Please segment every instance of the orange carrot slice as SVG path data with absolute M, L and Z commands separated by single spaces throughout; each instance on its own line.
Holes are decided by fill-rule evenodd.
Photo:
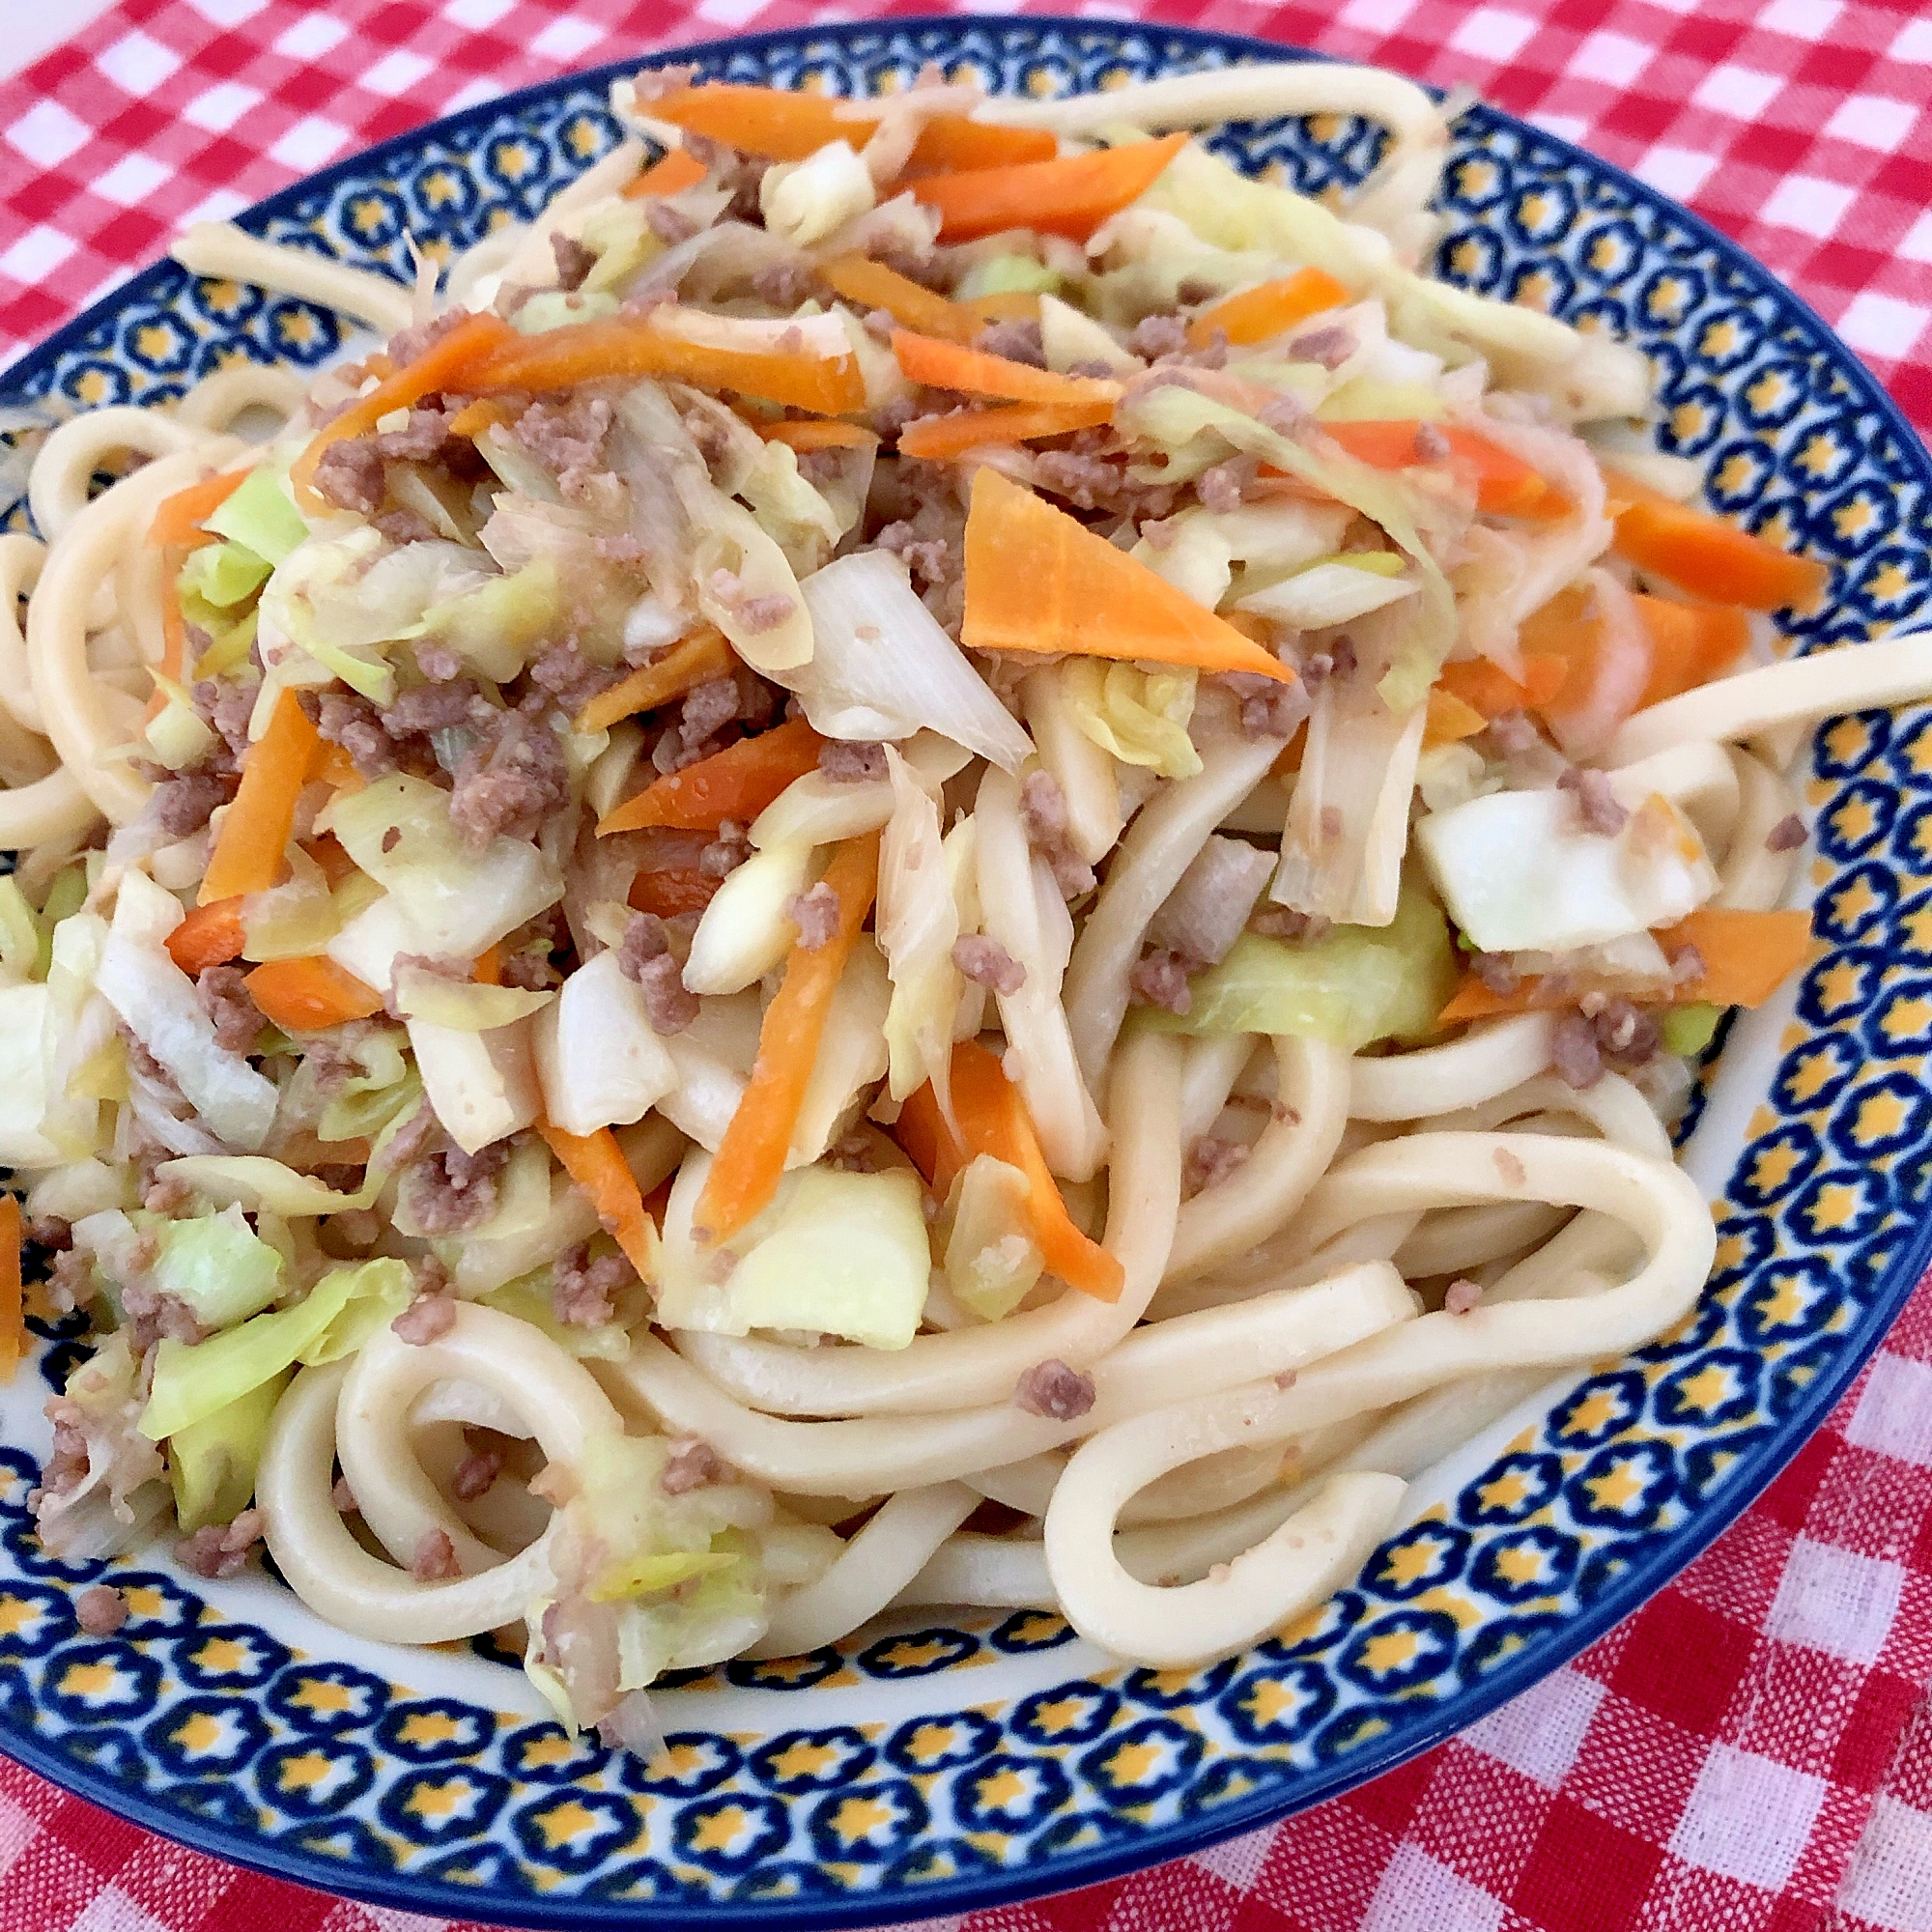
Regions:
M 1084 1235 L 1071 1220 L 1045 1160 L 1019 1090 L 1007 1080 L 997 1057 L 975 1041 L 963 1041 L 953 1048 L 951 1075 L 955 1126 L 948 1122 L 928 1083 L 907 1098 L 895 1126 L 896 1138 L 943 1201 L 957 1175 L 979 1154 L 989 1154 L 1020 1170 L 1029 1180 L 1028 1214 L 1049 1270 L 1080 1291 L 1107 1302 L 1118 1298 L 1124 1279 L 1121 1261 Z
M 1291 682 L 1295 674 L 1265 650 L 1067 514 L 984 466 L 975 471 L 965 539 L 965 611 L 961 640 L 975 649 L 1080 654 L 1116 659 L 1191 665 L 1210 670 L 1250 672 Z
M 321 740 L 291 689 L 281 692 L 267 730 L 245 754 L 239 793 L 227 809 L 197 895 L 199 905 L 270 889 L 280 876 L 299 792 L 310 777 Z
M 726 818 L 743 822 L 753 818 L 794 781 L 816 767 L 823 740 L 801 719 L 787 722 L 756 737 L 744 739 L 680 771 L 665 775 L 608 814 L 597 826 L 599 836 L 655 826 L 716 830 Z
M 820 271 L 838 296 L 866 311 L 883 309 L 904 327 L 959 344 L 971 344 L 984 324 L 980 316 L 881 263 L 858 253 L 846 253 L 823 265 Z
M 748 1086 L 723 1138 L 694 1214 L 694 1236 L 703 1246 L 724 1242 L 761 1212 L 776 1194 L 831 1002 L 876 892 L 879 838 L 874 834 L 841 843 L 822 880 L 838 897 L 839 924 L 822 946 L 807 947 L 801 938 L 791 947 L 781 982 L 763 1018 L 757 1054 Z
M 592 1204 L 605 1230 L 611 1234 L 642 1281 L 653 1281 L 657 1271 L 657 1229 L 649 1222 L 641 1193 L 609 1126 L 600 1128 L 588 1136 L 575 1136 L 545 1122 L 538 1130 L 573 1182 Z
M 941 213 L 940 240 L 949 242 L 967 241 L 1011 228 L 1025 228 L 1085 242 L 1103 221 L 1134 201 L 1151 186 L 1189 137 L 1178 132 L 1159 139 L 1049 159 L 934 175 L 912 183 L 914 196 Z
M 621 719 L 661 706 L 711 678 L 728 674 L 735 660 L 724 637 L 712 626 L 706 625 L 676 643 L 661 657 L 628 675 L 619 683 L 589 700 L 576 718 L 576 729 L 586 734 L 605 729 Z
M 28 1350 L 28 1337 L 25 1325 L 22 1276 L 23 1223 L 19 1198 L 12 1193 L 0 1195 L 0 1382 L 11 1379 Z
M 258 1009 L 275 1026 L 289 1033 L 319 1032 L 355 1020 L 371 1017 L 384 1009 L 383 996 L 327 957 L 318 955 L 269 961 L 247 973 L 244 983 Z
M 1531 652 L 1523 657 L 1524 676 L 1520 682 L 1491 661 L 1479 659 L 1443 665 L 1437 680 L 1438 689 L 1472 710 L 1484 724 L 1513 710 L 1544 708 L 1563 689 L 1570 668 L 1562 656 Z
M 1425 723 L 1424 743 L 1426 747 L 1463 740 L 1481 731 L 1489 722 L 1483 713 L 1438 684 L 1430 690 Z
M 1234 346 L 1246 346 L 1277 337 L 1309 316 L 1347 303 L 1352 297 L 1349 287 L 1321 269 L 1305 268 L 1289 276 L 1233 294 L 1197 315 L 1187 326 L 1190 346 L 1205 349 L 1219 332 Z
M 1021 442 L 1097 426 L 1110 420 L 1114 405 L 1109 401 L 1069 404 L 1026 404 L 958 412 L 916 419 L 900 429 L 896 445 L 899 454 L 930 461 L 943 461 L 989 444 Z
M 639 870 L 633 882 L 627 896 L 631 909 L 668 918 L 687 912 L 701 912 L 709 903 L 721 881 L 693 867 L 664 867 Z
M 639 198 L 670 195 L 705 180 L 707 169 L 685 149 L 675 148 L 669 150 L 656 162 L 639 174 L 620 191 L 625 198 Z
M 1719 516 L 1673 500 L 1607 466 L 1604 472 L 1615 508 L 1614 551 L 1641 570 L 1666 580 L 1697 597 L 1757 611 L 1811 608 L 1829 583 L 1830 566 L 1816 560 L 1794 555 Z
M 240 486 L 249 471 L 217 472 L 164 498 L 157 504 L 144 540 L 148 547 L 190 549 L 217 540 L 201 527 L 204 523 Z
M 930 386 L 997 399 L 1055 406 L 1112 404 L 1121 396 L 1121 384 L 1110 380 L 1071 377 L 904 329 L 895 329 L 892 346 L 901 370 L 910 381 Z
M 191 977 L 241 955 L 245 937 L 241 914 L 242 898 L 232 897 L 198 905 L 189 911 L 164 943 L 175 964 Z
M 1732 667 L 1749 643 L 1749 619 L 1742 609 L 1714 605 L 1686 605 L 1638 593 L 1634 599 L 1651 644 L 1651 674 L 1636 707 L 1641 710 L 1707 683 Z
M 1375 469 L 1399 469 L 1441 460 L 1473 481 L 1480 512 L 1537 521 L 1556 521 L 1572 513 L 1572 500 L 1528 463 L 1476 433 L 1448 423 L 1428 425 L 1449 445 L 1446 457 L 1432 457 L 1417 447 L 1417 432 L 1424 426 L 1415 420 L 1322 422 L 1321 429 L 1348 452 Z
M 865 448 L 876 446 L 881 440 L 876 432 L 859 425 L 828 418 L 768 420 L 753 424 L 763 440 L 782 442 L 799 453 L 827 449 Z

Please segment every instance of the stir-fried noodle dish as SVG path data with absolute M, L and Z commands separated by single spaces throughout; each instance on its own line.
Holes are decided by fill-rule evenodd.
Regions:
M 1806 955 L 1807 915 L 1780 909 L 1807 835 L 1781 769 L 1818 718 L 1932 695 L 1932 644 L 1903 638 L 1787 662 L 1772 613 L 1814 607 L 1826 571 L 1698 506 L 1693 468 L 1653 451 L 1647 361 L 1626 344 L 1432 279 L 1445 120 L 1418 89 L 1366 71 L 1301 65 L 1236 69 L 1051 103 L 991 100 L 940 75 L 857 104 L 650 71 L 613 90 L 628 137 L 545 211 L 401 286 L 216 225 L 180 242 L 188 269 L 319 300 L 373 327 L 358 357 L 314 377 L 236 361 L 166 407 L 14 417 L 39 535 L 0 538 L 0 1155 L 17 1174 L 2 1233 L 44 1251 L 46 1311 L 87 1310 L 95 1347 L 54 1401 L 38 1528 L 50 1551 L 94 1559 L 167 1538 L 192 1572 L 230 1577 L 266 1549 L 317 1614 L 364 1637 L 423 1645 L 498 1632 L 564 1721 L 649 1750 L 647 1686 L 667 1670 L 824 1646 L 890 1606 L 1045 1605 L 1119 1658 L 1173 1666 L 1232 1653 L 1319 1606 L 1401 1517 L 1406 1482 L 1561 1372 L 1645 1344 L 1690 1309 L 1713 1259 L 1713 1221 L 1667 1132 L 1724 1009 L 1764 1003 Z M 1376 174 L 1333 206 L 1236 176 L 1188 129 L 1315 110 L 1368 114 L 1390 135 Z M 112 1632 L 126 1604 L 109 1583 L 80 1598 L 85 1628 Z

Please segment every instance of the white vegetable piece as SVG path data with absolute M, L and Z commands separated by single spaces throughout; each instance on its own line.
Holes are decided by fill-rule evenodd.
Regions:
M 872 176 L 851 144 L 841 139 L 830 142 L 793 167 L 769 169 L 761 185 L 760 204 L 766 227 L 802 247 L 810 246 L 875 207 L 876 197 Z
M 797 930 L 784 911 L 791 899 L 810 886 L 815 847 L 808 838 L 794 838 L 756 853 L 724 879 L 700 917 L 683 973 L 684 985 L 696 995 L 736 994 L 755 982 L 784 960 Z
M 1450 916 L 1475 945 L 1487 952 L 1570 951 L 1679 921 L 1715 894 L 1719 882 L 1701 841 L 1684 815 L 1659 795 L 1645 802 L 1614 837 L 1579 829 L 1574 798 L 1557 790 L 1498 792 L 1420 820 L 1416 840 Z
M 786 1158 L 787 1166 L 804 1166 L 825 1153 L 856 1096 L 887 1072 L 889 1052 L 884 1029 L 892 993 L 885 961 L 871 936 L 862 933 L 857 939 L 828 1009 L 813 1065 L 801 1102 Z
M 458 1031 L 416 1019 L 407 1023 L 410 1041 L 429 1103 L 439 1122 L 464 1151 L 473 1154 L 485 1146 L 534 1123 L 541 1102 L 531 1044 L 532 1021 L 527 1019 L 484 1033 Z
M 1118 375 L 1132 374 L 1141 366 L 1138 359 L 1121 345 L 1102 324 L 1049 293 L 1040 297 L 1039 315 L 1043 355 L 1048 368 L 1065 374 L 1078 362 L 1102 362 Z
M 670 1055 L 652 1028 L 640 987 L 622 972 L 617 953 L 607 950 L 570 975 L 555 1002 L 534 1018 L 533 1050 L 546 1119 L 565 1132 L 584 1136 L 604 1127 L 637 1122 L 677 1082 Z
M 1298 630 L 1323 629 L 1353 620 L 1414 594 L 1419 586 L 1415 580 L 1384 577 L 1340 561 L 1319 563 L 1274 585 L 1241 598 L 1236 607 Z
M 44 1168 L 62 1159 L 60 1151 L 43 1131 L 47 1094 L 43 1050 L 43 1034 L 51 1012 L 51 995 L 45 983 L 27 982 L 0 987 L 0 1163 L 11 1167 Z

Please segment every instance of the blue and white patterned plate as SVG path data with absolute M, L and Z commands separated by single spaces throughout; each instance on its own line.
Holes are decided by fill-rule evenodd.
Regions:
M 141 1824 L 250 1865 L 402 1907 L 535 1925 L 832 1926 L 926 1916 L 1101 1879 L 1263 1823 L 1366 1778 L 1468 1723 L 1596 1638 L 1664 1582 L 1738 1513 L 1830 1409 L 1905 1298 L 1927 1255 L 1932 1157 L 1932 711 L 1843 719 L 1821 731 L 1807 781 L 1822 956 L 1780 1002 L 1733 1028 L 1704 1088 L 1687 1157 L 1719 1221 L 1717 1271 L 1698 1310 L 1663 1341 L 1506 1421 L 1426 1483 L 1420 1513 L 1318 1617 L 1241 1657 L 1194 1673 L 1120 1668 L 1042 1612 L 898 1626 L 784 1663 L 737 1663 L 661 1694 L 674 1757 L 660 1776 L 543 1721 L 518 1673 L 475 1651 L 395 1652 L 343 1637 L 267 1579 L 192 1583 L 152 1560 L 63 1566 L 40 1552 L 25 1505 L 47 1436 L 38 1406 L 78 1353 L 72 1330 L 41 1326 L 47 1350 L 0 1405 L 0 1748 Z M 1614 168 L 1482 106 L 1463 116 L 1446 189 L 1455 223 L 1437 268 L 1455 280 L 1611 327 L 1644 347 L 1660 375 L 1660 446 L 1697 459 L 1715 503 L 1835 565 L 1830 609 L 1800 627 L 1804 647 L 1863 638 L 1926 609 L 1931 462 L 1871 378 L 1805 307 L 1729 242 Z M 399 138 L 287 190 L 242 218 L 248 228 L 406 279 L 406 233 L 452 249 L 537 208 L 615 139 L 602 73 L 555 82 Z M 933 60 L 998 92 L 1055 93 L 1282 53 L 1206 33 L 1027 19 L 905 23 L 779 34 L 685 51 L 707 75 L 867 94 Z M 91 404 L 161 398 L 236 355 L 321 362 L 339 347 L 330 314 L 164 267 L 148 270 L 13 369 L 10 389 Z M 1240 165 L 1317 190 L 1365 174 L 1379 136 L 1345 119 L 1227 128 L 1212 143 Z M 128 1593 L 130 1622 L 106 1642 L 77 1632 L 72 1597 L 104 1574 Z

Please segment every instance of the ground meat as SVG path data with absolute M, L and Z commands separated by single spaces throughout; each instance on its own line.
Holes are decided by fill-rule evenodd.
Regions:
M 808 266 L 777 262 L 760 269 L 752 277 L 751 285 L 753 295 L 773 307 L 789 312 L 795 310 L 813 294 L 816 285 L 814 273 Z
M 455 776 L 450 808 L 451 821 L 469 850 L 480 851 L 500 836 L 524 840 L 534 838 L 546 816 L 570 802 L 569 772 L 557 735 L 545 724 L 517 713 L 503 713 L 491 741 L 474 747 L 463 759 Z
M 121 1589 L 100 1583 L 83 1591 L 74 1601 L 75 1619 L 81 1631 L 89 1636 L 103 1637 L 115 1634 L 125 1626 L 128 1616 L 128 1605 Z
M 660 198 L 650 198 L 646 200 L 645 218 L 654 237 L 668 247 L 688 240 L 698 232 L 698 222 Z
M 1804 843 L 1807 836 L 1804 820 L 1795 812 L 1786 816 L 1772 828 L 1765 840 L 1767 849 L 1780 853 L 1797 849 Z
M 1251 929 L 1262 936 L 1289 943 L 1313 943 L 1325 937 L 1332 928 L 1333 922 L 1324 916 L 1298 911 L 1285 906 L 1269 905 L 1256 913 L 1251 922 Z
M 377 453 L 384 459 L 429 463 L 443 459 L 460 440 L 452 437 L 449 427 L 450 417 L 438 409 L 413 408 L 409 411 L 404 427 L 399 430 L 378 433 L 373 440 Z
M 131 1346 L 138 1351 L 147 1350 L 162 1339 L 170 1339 L 192 1347 L 207 1339 L 208 1331 L 185 1301 L 137 1281 L 121 1285 L 122 1305 Z
M 557 479 L 565 497 L 581 494 L 590 476 L 604 466 L 606 443 L 613 417 L 611 403 L 601 397 L 574 397 L 559 403 L 536 401 L 520 414 L 511 433 L 518 443 Z
M 1605 836 L 1615 836 L 1629 819 L 1629 810 L 1616 799 L 1608 775 L 1598 769 L 1572 766 L 1557 777 L 1558 789 L 1576 793 L 1582 826 L 1588 831 Z
M 567 293 L 580 289 L 598 259 L 595 252 L 574 239 L 554 231 L 549 239 L 557 272 L 557 287 Z
M 1173 512 L 1178 493 L 1173 487 L 1138 484 L 1127 477 L 1124 465 L 1078 448 L 1042 450 L 1036 456 L 1033 467 L 1034 482 L 1080 508 L 1134 517 L 1164 518 Z
M 359 1514 L 359 1506 L 346 1477 L 338 1475 L 331 1488 L 330 1500 L 339 1515 L 346 1516 Z
M 695 1435 L 682 1435 L 670 1439 L 667 1463 L 660 1478 L 660 1487 L 666 1494 L 678 1495 L 708 1485 L 727 1480 L 729 1473 L 728 1467 L 706 1441 Z
M 387 352 L 393 365 L 399 368 L 416 359 L 430 347 L 468 317 L 469 311 L 460 305 L 453 305 L 426 323 L 401 330 L 388 341 Z
M 219 965 L 206 969 L 197 977 L 196 987 L 202 1008 L 213 1023 L 216 1045 L 228 1053 L 245 1053 L 254 1043 L 265 1021 L 247 989 L 245 970 L 233 965 Z
M 171 838 L 183 838 L 203 829 L 216 809 L 227 802 L 234 792 L 234 781 L 222 776 L 201 773 L 189 773 L 161 781 L 156 787 L 151 807 L 156 828 Z
M 1498 996 L 1512 994 L 1520 982 L 1520 976 L 1508 954 L 1479 951 L 1469 955 L 1469 969 L 1481 984 Z
M 495 1212 L 497 1201 L 497 1177 L 508 1159 L 511 1143 L 499 1140 L 470 1154 L 453 1147 L 411 1166 L 405 1178 L 404 1188 L 408 1209 L 427 1236 L 440 1236 L 478 1226 Z
M 714 597 L 731 615 L 740 628 L 754 635 L 777 628 L 791 618 L 797 607 L 793 598 L 780 594 L 753 595 L 748 593 L 738 576 L 729 570 L 720 569 L 712 572 L 709 586 Z
M 1452 446 L 1446 436 L 1431 422 L 1418 422 L 1413 439 L 1413 445 L 1417 457 L 1425 462 L 1441 461 L 1450 455 Z
M 246 1565 L 249 1550 L 262 1535 L 265 1520 L 259 1508 L 246 1508 L 227 1525 L 207 1525 L 175 1545 L 175 1555 L 182 1566 L 191 1574 L 204 1578 L 223 1578 L 237 1576 Z
M 439 534 L 437 528 L 424 517 L 412 508 L 403 507 L 380 512 L 371 519 L 372 526 L 391 543 L 398 546 L 431 540 Z
M 992 322 L 980 330 L 974 345 L 979 351 L 1043 370 L 1046 365 L 1040 324 L 1035 319 Z
M 726 819 L 718 827 L 718 837 L 703 847 L 698 856 L 696 868 L 703 877 L 724 879 L 751 858 L 753 848 L 743 827 Z
M 1497 750 L 1505 755 L 1516 755 L 1528 751 L 1541 742 L 1537 727 L 1524 712 L 1517 710 L 1500 714 L 1490 722 L 1488 735 Z
M 248 728 L 257 696 L 254 689 L 228 685 L 213 678 L 195 683 L 191 694 L 197 710 L 220 736 L 231 754 L 239 758 L 249 746 Z
M 445 1293 L 421 1293 L 392 1321 L 391 1327 L 402 1340 L 413 1346 L 428 1346 L 449 1333 L 454 1324 L 457 1304 L 454 1298 Z
M 50 1266 L 45 1284 L 49 1301 L 57 1313 L 70 1313 L 76 1307 L 92 1300 L 95 1291 L 92 1264 L 86 1255 L 71 1248 L 55 1255 Z
M 654 914 L 639 913 L 631 919 L 618 951 L 619 969 L 641 988 L 651 1027 L 661 1036 L 673 1035 L 686 1029 L 697 1016 L 700 1003 L 683 984 L 678 961 L 670 954 L 663 919 Z
M 999 993 L 1009 995 L 1019 990 L 1026 979 L 1026 970 L 1002 945 L 981 935 L 963 935 L 955 941 L 952 951 L 952 961 L 968 980 Z
M 1553 1037 L 1552 1061 L 1558 1075 L 1573 1089 L 1582 1091 L 1593 1087 L 1603 1076 L 1604 1065 L 1593 1024 L 1579 1013 L 1569 1013 L 1559 1020 Z
M 1452 1315 L 1464 1315 L 1474 1310 L 1480 1303 L 1483 1292 L 1480 1284 L 1465 1278 L 1458 1278 L 1450 1283 L 1444 1296 L 1444 1311 Z
M 1135 355 L 1149 360 L 1183 353 L 1187 347 L 1187 324 L 1182 316 L 1171 313 L 1151 315 L 1136 324 L 1127 338 L 1127 347 Z
M 597 664 L 584 655 L 575 634 L 561 640 L 548 643 L 530 666 L 528 673 L 533 684 L 552 695 L 565 711 L 575 715 L 588 702 L 619 680 L 620 672 Z
M 373 437 L 339 438 L 324 448 L 310 479 L 317 493 L 334 506 L 368 516 L 380 509 L 386 488 L 384 459 Z
M 1239 456 L 1217 464 L 1203 471 L 1196 479 L 1197 493 L 1204 507 L 1211 514 L 1225 514 L 1239 508 L 1254 486 L 1259 469 L 1258 460 L 1250 456 Z
M 436 1116 L 425 1100 L 420 1103 L 405 1124 L 397 1132 L 385 1152 L 391 1171 L 400 1171 L 415 1159 L 437 1127 Z
M 1275 867 L 1276 856 L 1241 839 L 1211 834 L 1154 916 L 1148 928 L 1148 941 L 1199 965 L 1217 964 L 1235 944 Z
M 507 1442 L 499 1437 L 486 1442 L 482 1447 L 472 1447 L 453 1472 L 450 1481 L 450 1492 L 457 1501 L 473 1501 L 485 1494 L 496 1483 L 503 1470 Z M 466 1432 L 466 1443 L 469 1442 L 472 1435 L 490 1437 L 493 1432 Z
M 841 907 L 837 892 L 828 882 L 821 880 L 808 891 L 794 895 L 786 904 L 785 914 L 798 928 L 800 944 L 807 950 L 815 951 L 830 943 L 839 929 Z
M 1330 371 L 1337 369 L 1355 353 L 1356 343 L 1353 332 L 1344 326 L 1332 325 L 1303 333 L 1289 344 L 1289 353 L 1294 359 L 1317 362 Z
M 883 745 L 875 741 L 858 742 L 828 740 L 820 750 L 817 768 L 835 782 L 846 783 L 887 779 L 889 772 Z
M 412 1555 L 410 1575 L 418 1582 L 451 1580 L 463 1575 L 451 1540 L 444 1530 L 437 1528 L 425 1532 L 417 1544 Z
M 679 720 L 680 733 L 689 745 L 695 745 L 711 737 L 724 725 L 734 721 L 738 713 L 739 694 L 735 678 L 726 675 L 707 680 L 689 691 L 682 703 Z
M 1624 1069 L 1639 1066 L 1655 1057 L 1661 1045 L 1661 1029 L 1656 1019 L 1624 998 L 1607 1001 L 1591 1020 L 1599 1048 L 1605 1062 Z
M 1096 1393 L 1094 1378 L 1057 1358 L 1050 1358 L 1023 1372 L 1015 1387 L 1014 1402 L 1027 1413 L 1061 1421 L 1075 1420 L 1091 1411 Z
M 1215 1185 L 1247 1161 L 1251 1151 L 1247 1145 L 1211 1135 L 1199 1136 L 1188 1148 L 1183 1165 L 1181 1182 L 1183 1198 L 1189 1198 Z
M 423 685 L 400 693 L 386 712 L 379 714 L 384 730 L 392 741 L 448 729 L 483 726 L 501 715 L 484 696 L 475 680 L 466 678 Z
M 1156 948 L 1147 952 L 1129 974 L 1129 987 L 1137 999 L 1179 1015 L 1185 1015 L 1191 1008 L 1191 994 L 1187 981 L 1186 964 L 1178 953 Z
M 636 1277 L 633 1269 L 621 1254 L 592 1256 L 586 1241 L 558 1258 L 554 1264 L 551 1295 L 554 1312 L 560 1322 L 568 1326 L 596 1327 L 611 1321 L 614 1312 L 612 1296 Z
M 347 750 L 359 775 L 366 780 L 380 777 L 394 769 L 397 761 L 392 740 L 384 727 L 383 716 L 368 699 L 347 693 L 324 693 L 319 701 L 316 720 L 319 736 Z
M 1030 773 L 1021 785 L 1021 818 L 1031 849 L 1045 860 L 1064 897 L 1071 899 L 1094 889 L 1095 875 L 1072 845 L 1067 807 L 1064 792 L 1052 774 L 1042 770 Z

